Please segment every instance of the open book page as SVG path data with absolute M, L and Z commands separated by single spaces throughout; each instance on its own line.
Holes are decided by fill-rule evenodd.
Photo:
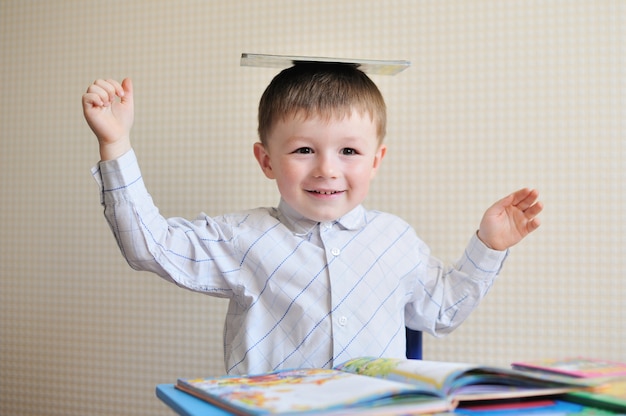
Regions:
M 544 374 L 531 374 L 509 369 L 481 366 L 472 364 L 402 359 L 376 358 L 359 358 L 347 362 L 337 367 L 343 371 L 349 371 L 373 377 L 378 377 L 401 382 L 414 384 L 424 391 L 429 389 L 434 392 L 438 391 L 443 397 L 451 397 L 458 401 L 498 399 L 502 398 L 536 396 L 563 393 L 580 389 L 580 383 L 559 380 Z
M 443 395 L 445 396 L 449 394 L 448 387 L 449 381 L 475 367 L 469 364 L 419 360 L 410 360 L 386 358 L 376 358 L 364 357 L 348 361 L 336 367 L 343 371 L 407 383 L 415 385 L 425 392 L 429 390 L 433 394 Z
M 404 383 L 367 377 L 335 370 L 321 369 L 297 369 L 252 376 L 238 376 L 201 379 L 178 379 L 177 388 L 240 415 L 301 413 L 332 414 L 352 414 L 366 411 L 371 415 L 374 409 L 384 409 L 386 415 L 394 408 L 381 406 L 394 406 L 399 409 L 429 412 L 450 409 L 450 402 L 437 397 L 415 393 L 413 387 Z

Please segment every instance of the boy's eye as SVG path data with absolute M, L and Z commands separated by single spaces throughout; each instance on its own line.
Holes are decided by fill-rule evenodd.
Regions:
M 354 149 L 352 148 L 345 148 L 343 149 L 342 150 L 342 154 L 345 155 L 355 155 L 359 153 Z
M 301 154 L 311 154 L 313 153 L 313 149 L 309 147 L 302 147 L 297 149 L 292 153 Z

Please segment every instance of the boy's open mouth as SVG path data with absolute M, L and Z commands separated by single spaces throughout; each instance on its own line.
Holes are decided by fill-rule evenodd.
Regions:
M 326 191 L 314 190 L 310 190 L 307 192 L 323 195 L 331 195 L 343 192 L 341 191 Z

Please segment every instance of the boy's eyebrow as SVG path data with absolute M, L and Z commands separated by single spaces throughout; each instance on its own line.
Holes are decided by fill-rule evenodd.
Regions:
M 299 63 L 324 63 L 349 64 L 357 66 L 364 73 L 380 75 L 395 75 L 410 66 L 410 62 L 405 60 L 378 60 L 362 59 L 340 58 L 333 58 L 313 56 L 296 56 L 280 55 L 258 54 L 242 53 L 240 63 L 241 66 L 246 66 L 276 68 L 284 69 Z

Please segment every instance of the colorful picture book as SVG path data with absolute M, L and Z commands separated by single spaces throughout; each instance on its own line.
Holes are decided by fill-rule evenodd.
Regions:
M 511 367 L 522 370 L 533 370 L 556 373 L 574 377 L 585 378 L 612 377 L 626 377 L 626 363 L 589 358 L 578 357 L 573 358 L 557 359 L 548 359 L 525 362 L 514 362 Z
M 175 387 L 238 415 L 290 414 L 295 415 L 306 414 L 345 415 L 353 414 L 382 415 L 432 413 L 453 410 L 461 401 L 472 401 L 552 395 L 574 391 L 580 389 L 580 383 L 557 380 L 550 376 L 531 374 L 514 370 L 468 364 L 415 360 L 379 358 L 360 358 L 346 362 L 332 369 L 303 369 L 283 370 L 266 374 L 192 379 L 179 379 Z
M 585 391 L 579 391 L 570 393 L 565 396 L 567 400 L 577 403 L 606 409 L 626 414 L 626 363 L 589 358 L 576 357 L 561 359 L 547 359 L 529 362 L 517 362 L 513 364 L 513 368 L 521 370 L 528 370 L 536 373 L 540 372 L 557 374 L 585 380 L 591 388 Z

